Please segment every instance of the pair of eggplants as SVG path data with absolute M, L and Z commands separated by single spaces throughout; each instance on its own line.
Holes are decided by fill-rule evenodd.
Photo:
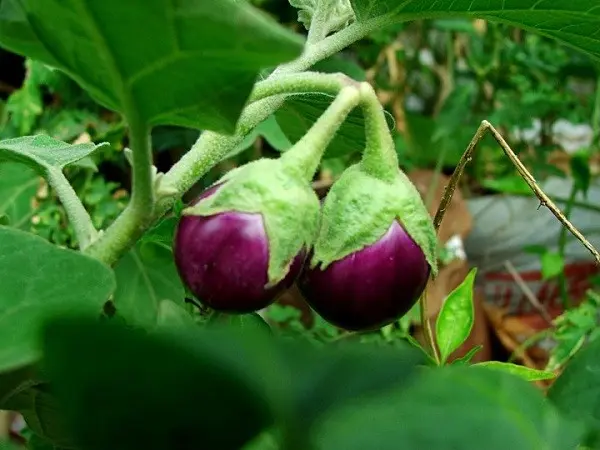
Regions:
M 254 312 L 268 306 L 295 283 L 309 305 L 325 320 L 343 329 L 354 331 L 367 331 L 379 328 L 395 321 L 410 310 L 422 293 L 427 283 L 431 268 L 422 249 L 407 232 L 397 217 L 377 240 L 323 267 L 309 263 L 314 254 L 311 248 L 303 248 L 289 261 L 287 274 L 276 283 L 269 283 L 269 241 L 263 215 L 259 212 L 238 211 L 233 209 L 212 214 L 182 216 L 175 235 L 174 252 L 176 266 L 183 281 L 200 302 L 219 312 L 238 314 Z M 197 204 L 215 195 L 223 185 L 219 183 L 204 191 L 191 205 Z

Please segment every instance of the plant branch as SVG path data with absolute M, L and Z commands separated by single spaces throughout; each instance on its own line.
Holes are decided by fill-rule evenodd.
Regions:
M 154 192 L 152 168 L 153 167 L 151 142 L 149 126 L 139 118 L 132 107 L 126 116 L 129 122 L 129 139 L 133 157 L 132 166 L 132 195 L 129 203 L 123 212 L 98 240 L 87 249 L 88 254 L 110 265 L 114 264 L 124 252 L 130 248 L 151 223 L 154 216 Z
M 292 171 L 308 181 L 312 180 L 327 147 L 348 115 L 358 104 L 361 97 L 359 91 L 356 87 L 347 86 L 343 88 L 333 102 L 299 141 L 293 147 L 281 156 L 281 161 L 288 171 Z
M 521 176 L 536 195 L 540 201 L 540 205 L 548 208 L 553 214 L 584 246 L 593 256 L 600 265 L 600 254 L 589 242 L 571 223 L 554 203 L 542 190 L 538 185 L 535 179 L 518 158 L 500 134 L 489 122 L 484 120 L 479 127 L 469 145 L 460 160 L 448 184 L 445 189 L 442 199 L 434 219 L 434 228 L 438 230 L 465 167 L 467 163 L 471 161 L 475 149 L 486 133 L 490 132 L 507 156 L 515 166 Z
M 420 304 L 420 317 L 421 325 L 424 331 L 424 335 L 427 343 L 431 350 L 434 359 L 437 365 L 441 365 L 441 359 L 434 337 L 433 332 L 429 318 L 428 308 L 427 303 L 427 290 L 426 288 L 419 300 Z
M 347 27 L 306 48 L 304 53 L 296 60 L 281 66 L 273 72 L 273 75 L 277 75 L 302 71 L 308 69 L 318 62 L 340 51 L 374 31 L 398 21 L 398 17 L 392 14 L 387 14 L 363 21 L 353 23 Z
M 282 94 L 317 93 L 321 93 L 336 96 L 345 86 L 357 86 L 360 84 L 342 73 L 299 72 L 301 73 L 283 74 L 257 83 L 250 97 L 250 102 L 254 102 L 269 97 Z
M 59 198 L 66 212 L 70 222 L 75 232 L 79 245 L 80 250 L 85 250 L 96 237 L 98 233 L 94 226 L 91 218 L 73 188 L 60 169 L 56 168 L 50 168 L 46 174 L 48 182 Z

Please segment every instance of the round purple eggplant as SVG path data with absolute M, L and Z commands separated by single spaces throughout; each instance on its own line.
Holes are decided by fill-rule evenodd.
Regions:
M 308 263 L 300 277 L 298 285 L 305 299 L 314 310 L 327 321 L 341 328 L 352 331 L 368 331 L 380 328 L 400 318 L 412 308 L 424 290 L 430 274 L 430 267 L 422 250 L 398 222 L 394 221 L 384 235 L 378 241 L 331 264 L 322 271 L 319 266 L 311 269 Z
M 275 285 L 267 287 L 268 279 L 269 245 L 262 214 L 231 211 L 207 216 L 198 216 L 192 215 L 182 216 L 176 232 L 174 247 L 175 262 L 181 279 L 190 290 L 201 302 L 215 310 L 230 313 L 251 313 L 266 307 L 293 284 L 300 272 L 305 258 L 305 251 L 300 252 L 293 260 L 288 274 Z M 196 199 L 196 203 L 216 192 L 220 186 L 215 186 L 207 190 Z

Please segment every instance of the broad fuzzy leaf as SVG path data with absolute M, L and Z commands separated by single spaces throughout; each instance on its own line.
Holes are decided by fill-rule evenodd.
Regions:
M 301 39 L 273 21 L 246 2 L 233 0 L 140 0 L 132 1 L 110 0 L 3 0 L 0 4 L 0 44 L 12 51 L 40 60 L 67 73 L 85 88 L 102 104 L 151 125 L 168 124 L 226 132 L 232 132 L 240 112 L 245 103 L 259 71 L 297 57 L 302 49 Z

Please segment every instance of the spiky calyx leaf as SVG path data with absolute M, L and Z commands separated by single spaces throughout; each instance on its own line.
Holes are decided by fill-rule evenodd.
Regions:
M 313 268 L 320 264 L 322 270 L 332 263 L 339 260 L 376 242 L 385 234 L 394 220 L 398 221 L 422 250 L 430 266 L 433 275 L 437 275 L 437 239 L 431 218 L 417 190 L 403 172 L 399 170 L 396 178 L 389 182 L 376 178 L 363 170 L 360 163 L 348 168 L 334 184 L 328 194 L 323 205 L 320 229 L 310 264 Z
M 260 159 L 233 170 L 215 184 L 223 184 L 216 193 L 183 211 L 184 215 L 208 216 L 229 211 L 235 211 L 251 213 L 258 213 L 262 215 L 269 244 L 268 285 L 274 285 L 286 277 L 293 259 L 303 250 L 308 250 L 314 244 L 319 222 L 320 203 L 315 193 L 306 181 L 290 175 L 283 167 L 280 160 Z

